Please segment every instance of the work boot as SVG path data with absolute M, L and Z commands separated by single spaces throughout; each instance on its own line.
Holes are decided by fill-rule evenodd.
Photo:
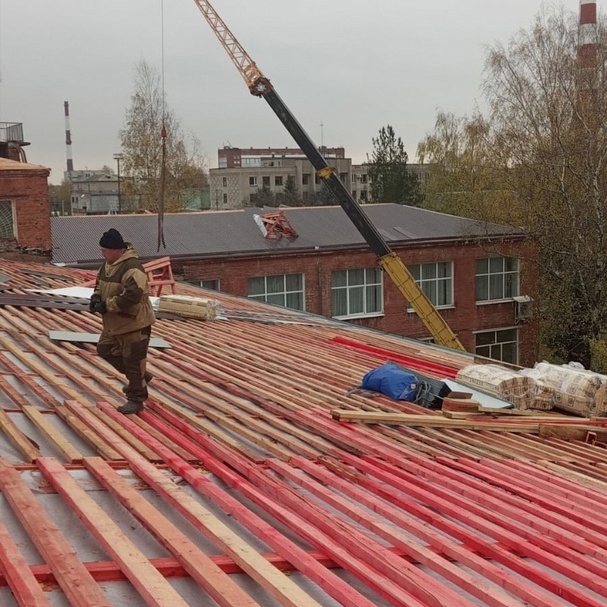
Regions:
M 154 377 L 152 373 L 146 371 L 144 375 L 144 379 L 146 383 L 147 384 L 148 384 L 152 381 Z M 128 391 L 128 385 L 122 387 L 122 392 L 126 394 Z
M 125 405 L 118 407 L 119 412 L 126 415 L 138 413 L 144 409 L 144 404 L 142 403 L 132 401 L 128 401 Z

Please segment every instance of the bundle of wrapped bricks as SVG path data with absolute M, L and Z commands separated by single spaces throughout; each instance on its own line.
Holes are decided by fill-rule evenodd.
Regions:
M 169 313 L 189 318 L 193 318 L 207 320 L 211 320 L 217 318 L 219 307 L 219 302 L 214 299 L 181 295 L 164 295 L 159 297 L 158 306 L 158 311 Z
M 605 394 L 607 387 L 607 376 L 595 373 L 591 371 L 556 365 L 545 362 L 537 363 L 533 369 L 526 369 L 521 372 L 526 376 L 542 382 L 552 387 L 554 391 L 554 407 L 572 414 L 587 417 L 600 417 L 605 416 L 606 409 Z
M 518 409 L 529 409 L 550 410 L 553 406 L 554 398 L 554 388 L 538 379 L 510 369 L 493 364 L 475 364 L 464 367 L 457 373 L 456 380 L 460 383 L 480 390 L 511 403 Z

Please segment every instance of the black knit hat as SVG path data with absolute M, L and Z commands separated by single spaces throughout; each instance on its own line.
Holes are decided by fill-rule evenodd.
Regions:
M 115 228 L 110 228 L 108 231 L 104 232 L 99 242 L 100 247 L 108 249 L 121 249 L 126 248 L 126 244 L 123 239 L 121 234 Z

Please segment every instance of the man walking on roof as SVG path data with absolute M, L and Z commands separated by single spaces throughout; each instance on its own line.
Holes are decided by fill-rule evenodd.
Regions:
M 128 383 L 123 389 L 128 401 L 117 410 L 124 414 L 139 413 L 144 407 L 144 402 L 148 397 L 147 385 L 153 377 L 146 369 L 147 355 L 151 332 L 151 326 L 156 320 L 149 296 L 149 284 L 147 275 L 133 246 L 129 243 L 124 241 L 122 235 L 116 229 L 112 228 L 102 234 L 99 244 L 105 262 L 98 272 L 94 292 L 91 297 L 89 307 L 90 311 L 102 314 L 103 328 L 97 347 L 97 353 L 127 378 Z

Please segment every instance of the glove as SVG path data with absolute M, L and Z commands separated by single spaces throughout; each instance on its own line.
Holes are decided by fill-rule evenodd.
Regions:
M 96 313 L 104 314 L 107 312 L 107 308 L 105 304 L 102 300 L 100 294 L 94 293 L 90 299 L 89 306 L 89 310 L 93 313 L 98 312 Z
M 101 302 L 101 296 L 97 293 L 93 293 L 93 294 L 90 299 L 89 304 L 89 311 L 93 313 L 95 312 L 95 307 L 98 302 Z

